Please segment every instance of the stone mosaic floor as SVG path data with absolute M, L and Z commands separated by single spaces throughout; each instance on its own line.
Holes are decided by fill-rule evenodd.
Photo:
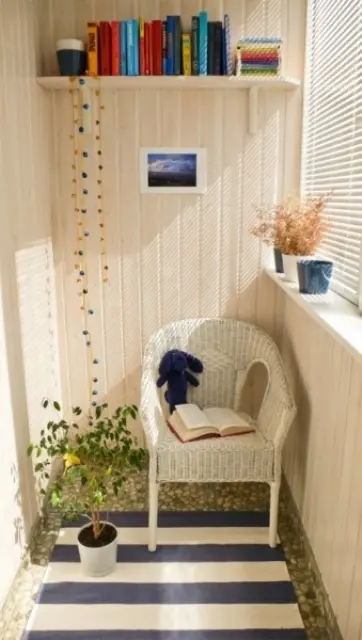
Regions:
M 327 608 L 324 604 L 323 596 L 306 554 L 300 534 L 296 516 L 292 515 L 286 492 L 282 491 L 280 509 L 279 533 L 285 552 L 289 571 L 295 587 L 302 616 L 309 638 L 313 640 L 337 640 L 337 635 L 331 631 Z M 59 515 L 51 512 L 46 522 L 40 524 L 32 543 L 29 557 L 25 562 L 17 577 L 7 602 L 0 616 L 0 640 L 20 640 L 27 620 L 33 607 L 33 599 L 41 583 L 49 555 L 56 539 L 60 523 Z M 162 486 L 160 493 L 160 510 L 242 510 L 268 510 L 269 488 L 265 485 L 255 483 L 241 484 L 196 485 L 170 484 Z M 129 479 L 121 497 L 108 504 L 109 509 L 128 510 L 147 510 L 147 481 L 146 472 Z

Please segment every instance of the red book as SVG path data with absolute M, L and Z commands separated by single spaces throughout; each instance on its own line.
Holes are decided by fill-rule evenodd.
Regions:
M 100 70 L 100 75 L 105 76 L 110 76 L 112 68 L 112 30 L 111 26 L 109 22 L 100 22 L 100 59 L 101 63 Z
M 112 53 L 111 57 L 112 61 L 112 75 L 116 76 L 120 75 L 120 21 L 114 21 L 111 23 L 112 37 Z
M 151 75 L 152 54 L 151 47 L 151 26 L 149 23 L 145 23 L 144 28 L 145 51 L 145 72 L 144 70 L 145 75 Z
M 162 75 L 162 20 L 154 20 L 152 23 L 152 75 Z

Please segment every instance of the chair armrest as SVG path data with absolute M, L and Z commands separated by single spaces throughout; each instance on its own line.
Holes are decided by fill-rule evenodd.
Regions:
M 260 409 L 257 421 L 258 427 L 265 438 L 273 443 L 276 448 L 281 449 L 287 436 L 289 429 L 296 414 L 296 407 L 291 397 L 289 401 L 285 398 L 272 394 L 270 387 L 266 392 Z
M 152 373 L 149 369 L 144 369 L 142 377 L 141 392 L 141 400 L 139 412 L 148 444 L 148 448 L 152 450 L 156 448 L 167 428 L 162 409 L 156 384 Z

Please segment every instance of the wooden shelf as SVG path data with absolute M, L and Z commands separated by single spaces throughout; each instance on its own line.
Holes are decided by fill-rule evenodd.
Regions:
M 292 78 L 273 78 L 210 76 L 137 76 L 133 77 L 121 76 L 104 76 L 99 78 L 87 78 L 85 85 L 80 85 L 77 78 L 72 83 L 68 77 L 41 77 L 37 79 L 38 84 L 48 90 L 67 90 L 71 88 L 80 88 L 83 94 L 83 100 L 88 102 L 90 99 L 89 92 L 95 89 L 106 90 L 216 90 L 222 91 L 235 90 L 249 90 L 249 107 L 248 128 L 250 134 L 255 134 L 258 129 L 258 103 L 260 90 L 296 90 L 300 85 L 300 81 Z M 83 118 L 87 121 L 84 126 L 88 131 L 90 126 L 90 114 L 89 109 Z
M 214 76 L 137 76 L 133 77 L 125 76 L 104 76 L 97 79 L 87 77 L 87 86 L 91 89 L 100 88 L 106 90 L 134 90 L 138 89 L 159 90 L 169 90 L 173 89 L 186 90 L 214 89 L 219 90 L 245 90 L 255 88 L 278 90 L 293 90 L 300 86 L 300 81 L 290 78 L 254 78 Z M 47 90 L 66 90 L 70 88 L 69 77 L 39 77 L 36 82 Z M 73 86 L 77 85 L 76 79 Z

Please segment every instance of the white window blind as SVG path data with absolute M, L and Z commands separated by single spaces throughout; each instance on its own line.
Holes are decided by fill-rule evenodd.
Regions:
M 304 194 L 322 195 L 332 190 L 332 195 L 326 209 L 332 225 L 319 251 L 322 256 L 334 260 L 334 276 L 332 288 L 354 303 L 361 303 L 361 247 L 362 225 L 362 20 L 362 0 L 309 0 L 307 34 L 306 75 L 302 174 L 302 185 Z

